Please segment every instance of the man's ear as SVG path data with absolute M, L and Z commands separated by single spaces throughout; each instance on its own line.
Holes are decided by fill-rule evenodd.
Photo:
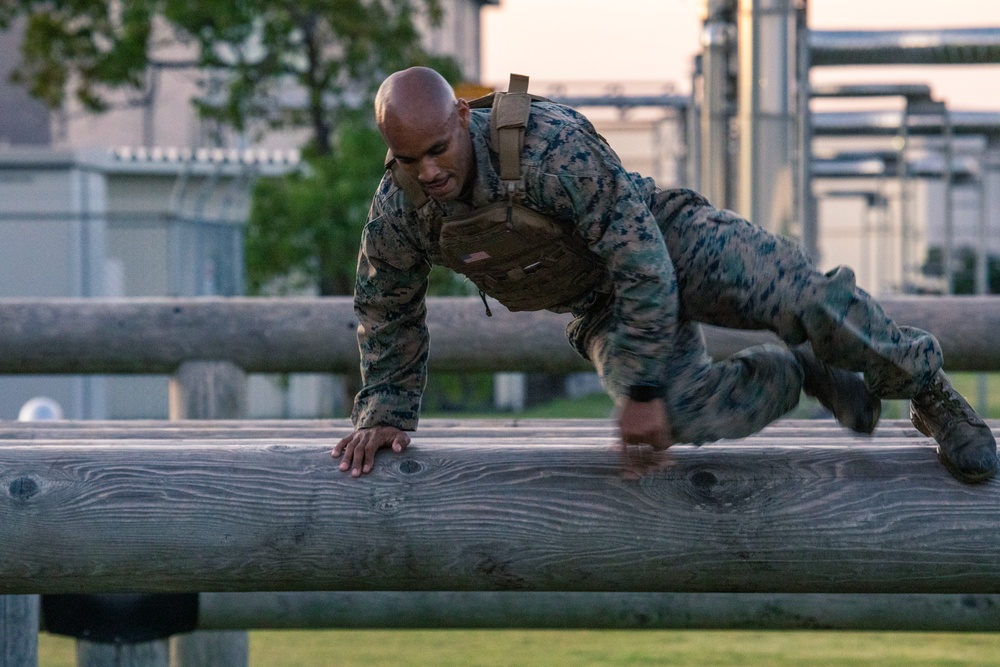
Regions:
M 468 103 L 465 99 L 459 98 L 456 103 L 458 116 L 462 129 L 468 129 L 470 122 L 470 108 Z

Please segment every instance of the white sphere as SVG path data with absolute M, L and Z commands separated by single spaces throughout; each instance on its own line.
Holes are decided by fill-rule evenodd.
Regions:
M 21 407 L 18 417 L 18 421 L 38 421 L 61 420 L 64 418 L 63 411 L 59 403 L 51 398 L 45 397 L 36 397 L 28 401 Z

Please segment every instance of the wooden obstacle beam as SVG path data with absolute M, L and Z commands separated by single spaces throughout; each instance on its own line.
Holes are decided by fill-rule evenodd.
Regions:
M 56 299 L 0 299 L 0 374 L 103 373 L 172 373 L 188 360 L 227 362 L 247 372 L 355 372 L 358 365 L 355 316 L 351 298 L 232 298 Z M 512 313 L 495 304 L 493 317 L 486 318 L 480 298 L 428 298 L 428 325 L 432 338 L 431 370 L 452 372 L 528 370 L 566 372 L 593 369 L 566 343 L 564 329 L 570 317 L 546 312 Z M 988 344 L 1000 329 L 1000 296 L 969 297 L 894 297 L 881 300 L 886 310 L 897 322 L 927 329 L 940 339 L 948 370 L 1000 371 L 1000 346 Z M 773 335 L 704 327 L 709 352 L 723 358 L 749 345 L 776 340 Z M 531 345 L 517 344 L 530 339 Z
M 659 469 L 638 477 L 623 474 L 613 431 L 608 421 L 437 423 L 430 419 L 415 435 L 411 448 L 401 455 L 383 453 L 372 476 L 356 480 L 339 472 L 329 456 L 330 445 L 347 431 L 346 423 L 323 422 L 311 433 L 223 431 L 207 438 L 208 421 L 187 435 L 182 424 L 163 424 L 164 437 L 134 438 L 121 426 L 117 437 L 86 435 L 86 429 L 39 427 L 38 437 L 0 437 L 0 594 L 51 593 L 322 590 L 631 592 L 1000 594 L 1000 495 L 997 482 L 971 486 L 954 481 L 935 458 L 933 442 L 904 422 L 885 422 L 871 438 L 849 435 L 832 422 L 780 422 L 751 438 L 701 447 L 675 446 L 658 459 Z
M 199 594 L 198 627 L 207 630 L 294 629 L 512 629 L 716 629 L 739 630 L 851 630 L 945 632 L 995 632 L 1000 630 L 1000 595 L 888 594 L 652 593 L 564 592 L 451 592 L 349 591 L 339 592 L 208 593 Z

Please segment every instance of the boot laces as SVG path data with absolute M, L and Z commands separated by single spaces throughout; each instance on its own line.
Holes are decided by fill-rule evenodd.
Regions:
M 936 378 L 927 392 L 927 399 L 919 401 L 920 407 L 926 411 L 944 413 L 959 420 L 968 420 L 969 416 L 965 403 L 959 394 L 944 381 Z

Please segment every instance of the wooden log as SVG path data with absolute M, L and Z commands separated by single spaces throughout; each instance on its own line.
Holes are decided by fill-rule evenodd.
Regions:
M 146 440 L 110 439 L 73 442 L 5 441 L 0 479 L 0 593 L 303 590 L 373 590 L 862 593 L 1000 593 L 995 561 L 1000 553 L 1000 482 L 966 486 L 954 480 L 937 461 L 932 440 L 900 427 L 898 435 L 846 446 L 834 436 L 810 444 L 787 444 L 771 429 L 737 443 L 672 447 L 645 476 L 624 474 L 613 435 L 594 437 L 583 443 L 509 445 L 497 434 L 456 438 L 420 436 L 403 455 L 382 454 L 373 475 L 356 480 L 339 472 L 329 457 L 329 444 L 314 439 L 204 440 Z
M 69 421 L 28 423 L 20 422 L 0 422 L 0 446 L 29 440 L 39 447 L 97 440 L 127 440 L 138 442 L 165 440 L 211 440 L 235 442 L 253 440 L 315 439 L 325 441 L 340 437 L 354 428 L 348 419 L 278 421 L 262 420 L 190 420 L 180 421 L 142 420 L 115 422 Z M 603 441 L 617 437 L 617 427 L 611 419 L 477 419 L 460 420 L 431 418 L 421 420 L 417 432 L 419 436 L 437 439 L 502 438 L 505 444 L 567 444 Z M 909 420 L 883 420 L 872 435 L 857 434 L 844 429 L 832 417 L 825 419 L 790 419 L 777 421 L 767 428 L 766 438 L 780 437 L 783 443 L 800 445 L 819 444 L 826 438 L 835 438 L 839 444 L 870 443 L 875 439 L 890 439 L 920 437 Z M 730 442 L 734 447 L 742 442 L 754 443 L 754 438 Z
M 199 626 L 216 629 L 439 629 L 443 628 L 482 629 L 717 629 L 740 630 L 847 630 L 949 632 L 996 632 L 1000 625 L 1000 596 L 992 595 L 689 593 L 469 592 L 346 591 L 342 592 L 202 593 L 199 600 Z
M 141 299 L 0 299 L 0 374 L 117 373 L 172 373 L 185 361 L 202 359 L 227 361 L 249 372 L 353 372 L 357 367 L 356 321 L 350 297 L 311 299 L 231 298 Z M 431 370 L 452 372 L 537 370 L 557 373 L 592 369 L 566 342 L 564 328 L 570 317 L 544 312 L 511 314 L 498 305 L 488 319 L 478 297 L 428 299 L 428 324 L 432 337 Z M 1000 371 L 1000 346 L 988 344 L 1000 329 L 1000 296 L 973 297 L 895 297 L 882 300 L 885 310 L 899 322 L 927 329 L 940 338 L 949 370 Z M 773 335 L 705 327 L 708 346 L 713 355 L 720 358 L 752 344 L 776 340 Z

